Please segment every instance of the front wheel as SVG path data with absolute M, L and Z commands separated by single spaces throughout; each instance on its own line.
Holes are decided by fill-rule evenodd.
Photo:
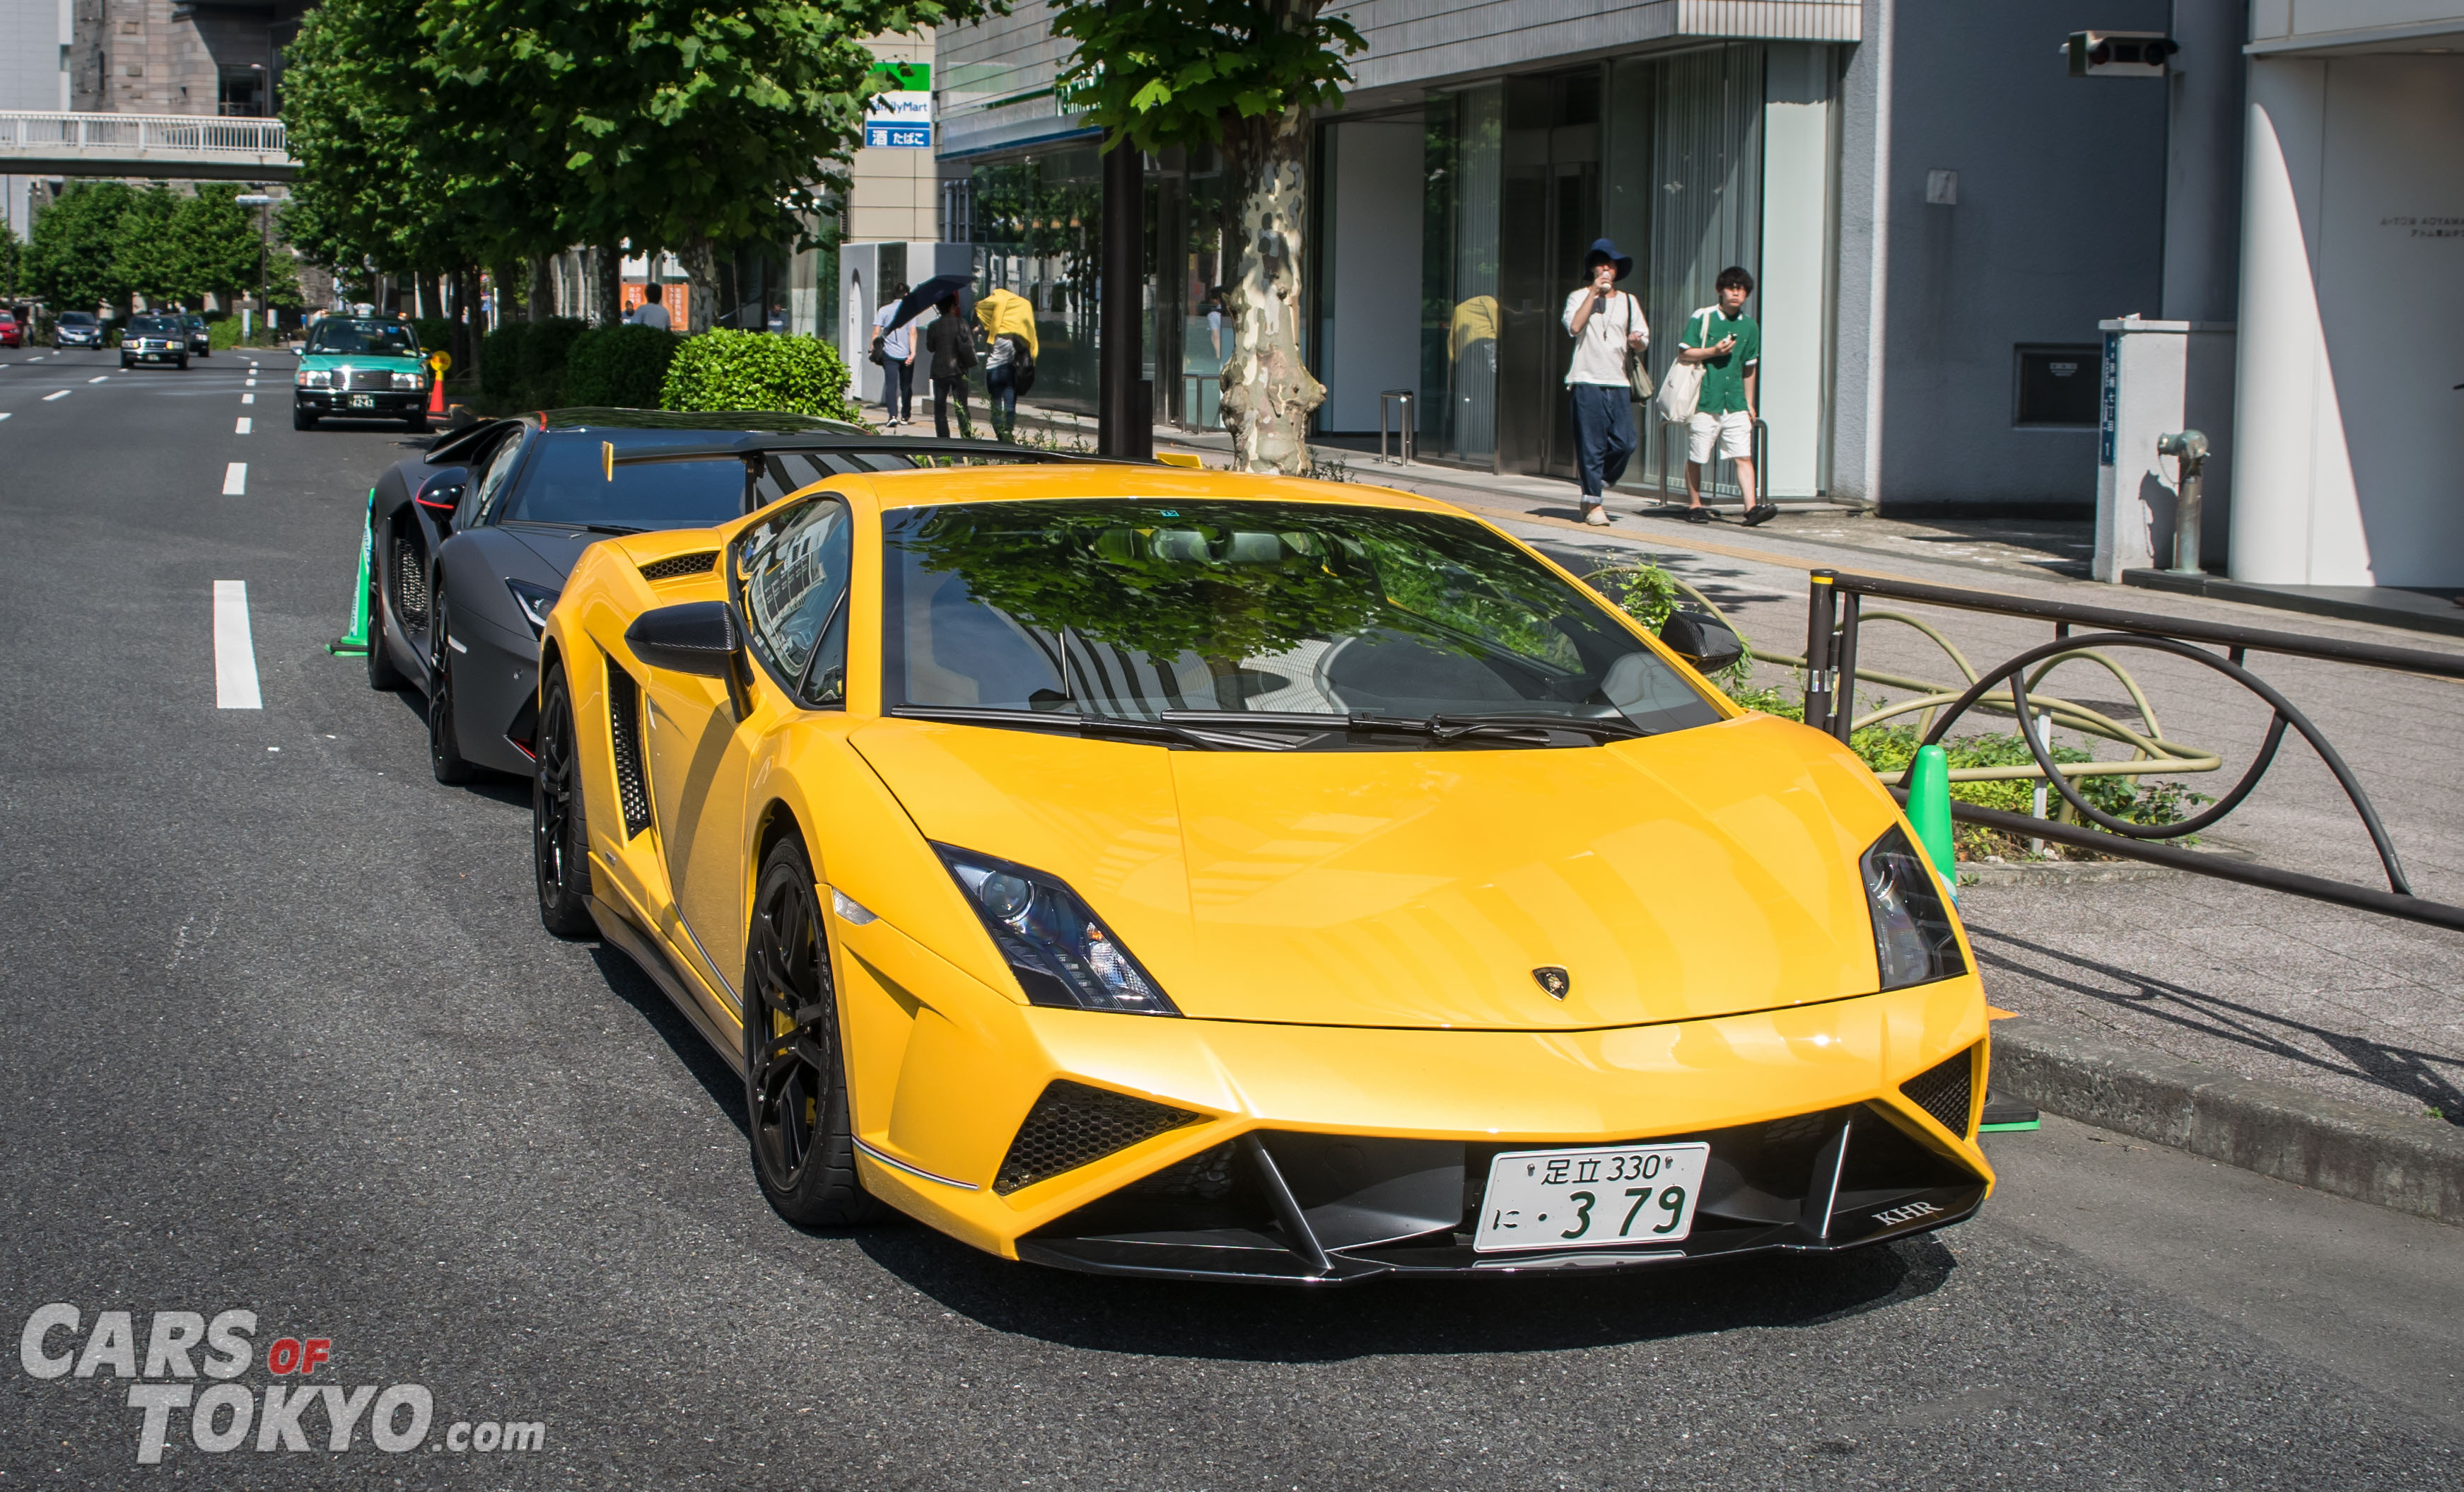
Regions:
M 760 867 L 746 955 L 743 1006 L 747 1107 L 755 1169 L 762 1192 L 779 1215 L 803 1227 L 838 1227 L 873 1220 L 880 1211 L 858 1181 L 828 946 L 820 918 L 816 879 L 801 842 L 790 836 L 773 847 Z
M 459 750 L 453 705 L 451 643 L 440 575 L 431 578 L 433 641 L 429 682 L 429 721 L 431 768 L 435 781 L 448 784 L 464 784 L 473 780 L 477 771 Z
M 385 583 L 386 550 L 379 540 L 379 531 L 372 520 L 369 537 L 370 552 L 366 596 L 367 620 L 365 666 L 369 687 L 381 691 L 398 691 L 407 681 L 390 657 L 385 637 Z
M 178 361 L 176 365 L 178 369 L 184 371 L 187 369 L 189 361 L 187 356 L 184 354 Z
M 296 430 L 314 430 L 318 422 L 318 416 L 304 407 L 295 406 L 294 418 L 294 427 Z
M 591 887 L 586 823 L 569 690 L 561 667 L 552 668 L 543 686 L 533 795 L 535 872 L 541 921 L 548 932 L 562 939 L 595 935 L 596 927 L 588 906 Z
M 415 434 L 425 433 L 429 428 L 429 415 L 424 409 L 406 417 L 405 424 L 407 432 Z

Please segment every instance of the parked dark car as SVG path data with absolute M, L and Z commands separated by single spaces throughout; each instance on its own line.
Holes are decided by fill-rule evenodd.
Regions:
M 79 311 L 60 312 L 54 328 L 54 347 L 60 349 L 75 347 L 102 348 L 105 344 L 104 327 L 95 313 Z

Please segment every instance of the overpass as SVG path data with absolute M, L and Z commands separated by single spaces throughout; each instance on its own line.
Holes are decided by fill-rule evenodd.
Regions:
M 299 165 L 288 156 L 286 129 L 280 120 L 128 114 L 0 111 L 0 174 L 237 181 L 254 183 L 289 182 L 296 178 Z

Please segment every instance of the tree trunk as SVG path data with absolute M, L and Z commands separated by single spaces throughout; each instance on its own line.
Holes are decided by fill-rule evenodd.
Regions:
M 555 314 L 555 290 L 552 274 L 552 260 L 550 256 L 542 255 L 530 260 L 530 287 L 526 311 L 527 319 L 535 323 L 545 319 Z
M 1232 181 L 1242 184 L 1237 224 L 1241 234 L 1237 275 L 1230 284 L 1227 310 L 1235 333 L 1221 379 L 1221 411 L 1239 470 L 1303 475 L 1310 465 L 1307 435 L 1309 414 L 1323 402 L 1325 390 L 1306 367 L 1302 354 L 1304 246 L 1308 226 L 1305 169 L 1309 124 L 1307 110 L 1293 109 L 1275 119 L 1229 121 L 1223 140 Z
M 591 319 L 595 324 L 613 325 L 622 319 L 620 282 L 622 250 L 617 244 L 611 243 L 595 249 L 592 280 L 593 303 Z
M 415 316 L 441 317 L 445 315 L 445 302 L 441 285 L 441 275 L 422 271 L 417 277 L 416 284 L 417 302 L 414 311 Z
M 687 325 L 681 329 L 692 335 L 698 335 L 711 329 L 717 303 L 718 286 L 714 247 L 708 239 L 696 236 L 688 240 L 677 255 L 686 273 L 689 292 Z
M 455 269 L 452 278 L 453 304 L 451 324 L 451 352 L 454 360 L 453 372 L 466 378 L 475 374 L 476 291 L 477 274 L 474 267 L 466 266 Z

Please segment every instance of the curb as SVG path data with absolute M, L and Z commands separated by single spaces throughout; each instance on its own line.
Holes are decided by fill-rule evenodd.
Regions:
M 2245 1078 L 2095 1035 L 2019 1017 L 1992 1022 L 1994 1089 L 2056 1114 L 2147 1139 L 2308 1188 L 2464 1227 L 2464 1129 L 2427 1119 L 2409 1119 L 2282 1084 Z

